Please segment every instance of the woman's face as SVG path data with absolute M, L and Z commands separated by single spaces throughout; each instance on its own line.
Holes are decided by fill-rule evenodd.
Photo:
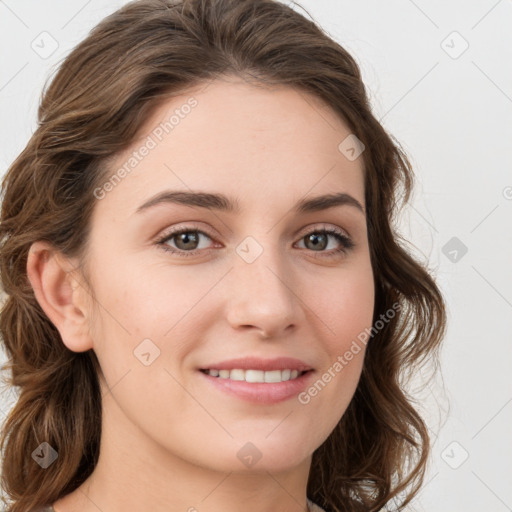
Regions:
M 147 446 L 157 446 L 161 453 L 219 471 L 282 470 L 303 463 L 330 434 L 346 410 L 356 388 L 364 357 L 364 346 L 353 342 L 373 321 L 374 288 L 365 220 L 362 159 L 347 150 L 349 128 L 315 98 L 288 88 L 255 87 L 240 80 L 228 79 L 201 86 L 162 105 L 144 126 L 139 140 L 110 164 L 109 178 L 95 193 L 97 197 L 87 255 L 91 281 L 97 302 L 91 321 L 91 342 L 114 400 L 104 401 L 105 418 L 114 418 L 119 442 L 145 441 Z M 243 383 L 236 378 L 275 380 L 284 377 L 270 364 L 284 357 L 296 359 L 312 369 L 298 380 L 279 383 Z M 263 361 L 247 363 L 254 371 L 228 373 L 233 379 L 209 376 L 200 370 L 218 369 L 224 361 L 229 370 L 244 367 L 228 360 L 252 357 Z M 328 207 L 314 198 L 345 193 Z M 277 368 L 292 370 L 297 362 L 277 362 Z

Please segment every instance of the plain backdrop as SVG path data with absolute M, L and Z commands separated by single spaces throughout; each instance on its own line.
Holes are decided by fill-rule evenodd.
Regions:
M 512 511 L 512 225 L 512 1 L 368 0 L 303 0 L 299 2 L 323 28 L 358 60 L 371 97 L 375 115 L 409 155 L 418 179 L 413 201 L 403 212 L 400 228 L 435 274 L 448 303 L 449 326 L 442 353 L 441 375 L 422 393 L 420 401 L 432 432 L 432 458 L 424 487 L 415 503 L 415 510 L 431 512 L 499 512 Z M 0 0 L 0 171 L 2 175 L 27 142 L 36 125 L 36 111 L 44 81 L 66 55 L 98 21 L 127 2 L 120 0 Z M 6 415 L 16 394 L 7 388 L 0 403 L 0 420 Z

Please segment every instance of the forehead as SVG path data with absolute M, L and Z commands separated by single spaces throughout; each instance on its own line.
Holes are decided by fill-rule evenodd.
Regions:
M 364 203 L 362 159 L 348 160 L 338 147 L 351 134 L 348 126 L 320 99 L 299 90 L 284 86 L 252 85 L 242 80 L 229 78 L 201 85 L 171 98 L 160 104 L 141 127 L 136 141 L 109 163 L 110 177 L 123 168 L 122 177 L 108 192 L 108 202 L 121 199 L 124 205 L 142 202 L 143 196 L 167 188 L 186 190 L 199 189 L 231 191 L 238 196 L 249 197 L 253 195 L 265 198 L 265 203 L 288 194 L 296 198 L 306 195 L 309 191 L 323 193 L 345 189 Z

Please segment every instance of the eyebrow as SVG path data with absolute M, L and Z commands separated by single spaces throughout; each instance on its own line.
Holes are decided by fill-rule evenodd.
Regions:
M 168 190 L 157 194 L 145 202 L 137 208 L 136 213 L 141 213 L 157 205 L 169 203 L 210 209 L 232 213 L 240 213 L 241 209 L 238 200 L 229 198 L 222 194 L 217 193 L 176 191 Z M 296 204 L 293 209 L 295 213 L 307 213 L 320 211 L 339 206 L 350 206 L 355 208 L 365 215 L 365 210 L 361 203 L 352 196 L 346 193 L 335 193 L 322 195 L 307 199 L 303 199 Z

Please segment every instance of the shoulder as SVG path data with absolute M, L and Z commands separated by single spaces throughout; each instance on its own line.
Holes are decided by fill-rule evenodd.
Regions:
M 324 509 L 312 501 L 307 497 L 307 502 L 310 512 L 329 512 Z M 349 510 L 356 510 L 361 512 L 365 512 L 369 509 L 365 508 L 361 502 L 357 500 L 352 500 L 351 502 L 352 508 Z M 379 510 L 379 512 L 388 512 L 388 508 L 384 508 Z
M 325 512 L 325 510 L 319 506 L 314 503 L 308 498 L 307 500 L 307 504 L 310 512 Z

